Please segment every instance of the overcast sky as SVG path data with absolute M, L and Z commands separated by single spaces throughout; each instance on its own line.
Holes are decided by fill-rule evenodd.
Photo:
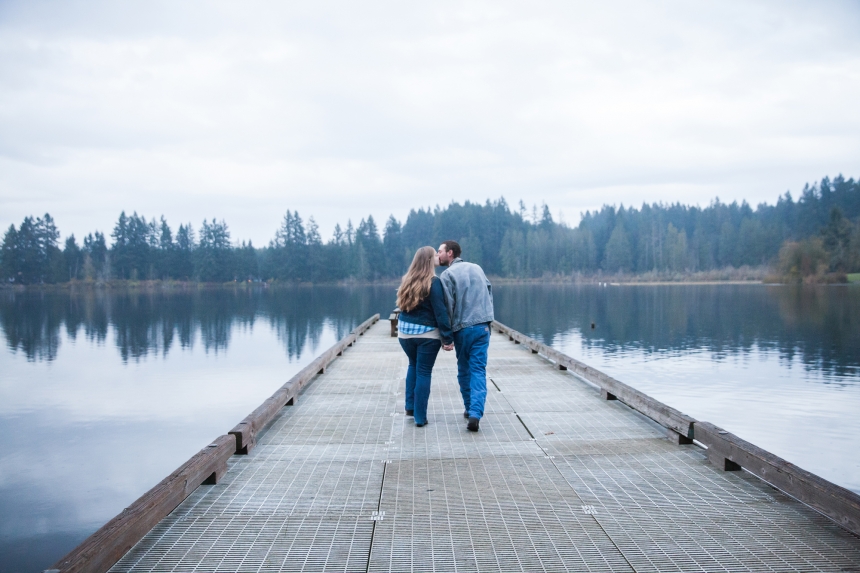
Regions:
M 610 204 L 677 201 L 705 205 L 714 198 L 774 203 L 776 196 L 827 176 L 860 177 L 860 1 L 518 2 L 491 1 L 379 2 L 42 2 L 0 2 L 0 223 L 3 229 L 29 215 L 51 213 L 63 233 L 110 232 L 121 210 L 199 226 L 203 218 L 226 219 L 234 240 L 251 239 L 260 247 L 269 241 L 287 209 L 315 217 L 327 241 L 335 224 L 374 215 L 380 227 L 391 213 L 403 222 L 410 208 L 504 197 L 509 203 L 548 204 L 554 214 L 575 225 L 582 211 Z

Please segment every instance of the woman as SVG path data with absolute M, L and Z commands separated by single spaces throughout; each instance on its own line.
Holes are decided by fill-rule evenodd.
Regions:
M 409 360 L 405 388 L 405 407 L 407 416 L 413 416 L 417 427 L 421 427 L 427 424 L 427 407 L 430 391 L 432 369 L 442 344 L 449 345 L 454 343 L 441 282 L 434 274 L 435 267 L 439 265 L 438 255 L 433 247 L 427 246 L 418 249 L 407 272 L 403 277 L 397 296 L 397 305 L 401 310 L 398 321 L 398 339 Z

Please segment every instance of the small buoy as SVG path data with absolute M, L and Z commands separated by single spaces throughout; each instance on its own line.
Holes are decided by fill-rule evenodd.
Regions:
M 591 322 L 591 329 L 595 329 L 595 325 L 596 326 L 594 322 Z

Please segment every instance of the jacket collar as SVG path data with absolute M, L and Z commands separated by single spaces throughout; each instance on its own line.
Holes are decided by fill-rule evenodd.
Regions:
M 456 258 L 448 264 L 449 268 L 455 264 L 459 262 L 464 262 L 460 257 L 456 257 Z

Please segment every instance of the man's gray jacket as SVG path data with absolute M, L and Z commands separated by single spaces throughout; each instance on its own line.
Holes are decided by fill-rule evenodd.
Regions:
M 463 261 L 459 257 L 454 259 L 440 277 L 445 294 L 448 311 L 451 321 L 451 327 L 454 332 L 473 325 L 494 321 L 492 287 L 480 266 Z

